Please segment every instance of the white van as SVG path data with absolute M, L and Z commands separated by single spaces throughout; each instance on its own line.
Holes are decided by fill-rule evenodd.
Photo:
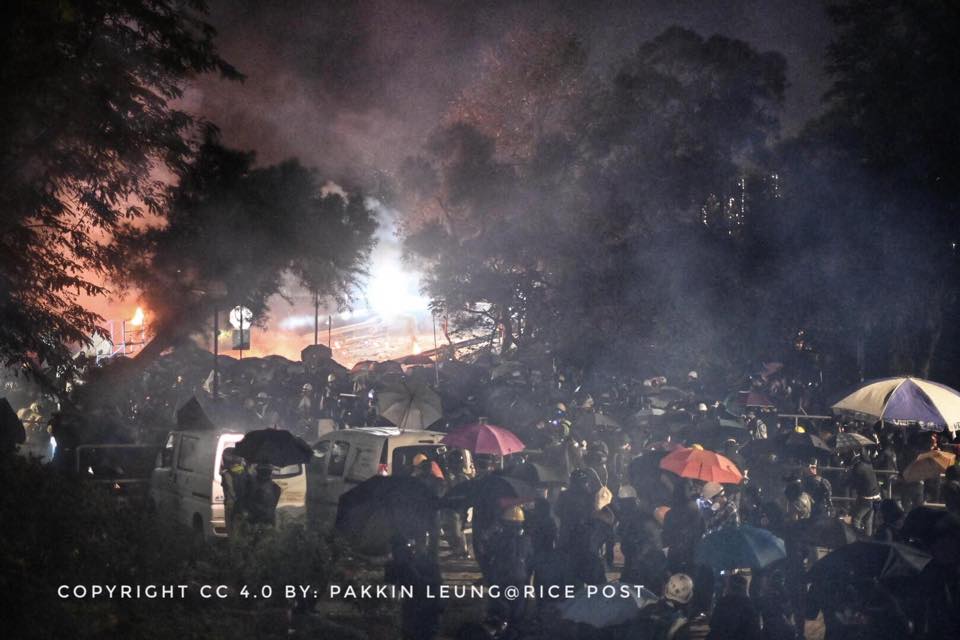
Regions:
M 155 467 L 151 475 L 149 496 L 151 505 L 159 511 L 190 527 L 205 538 L 223 537 L 227 535 L 220 472 L 220 465 L 224 449 L 232 447 L 243 438 L 244 433 L 197 430 L 195 431 L 171 431 L 165 445 L 158 455 Z M 305 517 L 307 484 L 305 465 L 298 464 L 276 469 L 273 474 L 274 480 L 282 489 L 277 509 L 278 524 Z
M 403 430 L 392 428 L 368 427 L 335 431 L 324 435 L 313 445 L 314 456 L 307 469 L 308 486 L 307 490 L 311 521 L 324 529 L 333 525 L 338 501 L 341 495 L 361 482 L 377 475 L 391 475 L 410 471 L 416 454 L 424 453 L 434 457 L 446 450 L 446 445 L 442 444 L 443 433 L 423 430 Z

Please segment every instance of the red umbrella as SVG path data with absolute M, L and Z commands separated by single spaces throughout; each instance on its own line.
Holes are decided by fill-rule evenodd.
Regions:
M 733 462 L 727 458 L 714 452 L 705 450 L 697 444 L 690 448 L 683 448 L 673 451 L 665 456 L 660 463 L 660 468 L 671 472 L 683 477 L 724 484 L 737 484 L 742 481 L 743 475 Z
M 442 442 L 451 447 L 466 449 L 476 454 L 506 455 L 524 450 L 525 446 L 513 433 L 504 428 L 484 423 L 477 423 L 456 428 L 443 438 Z

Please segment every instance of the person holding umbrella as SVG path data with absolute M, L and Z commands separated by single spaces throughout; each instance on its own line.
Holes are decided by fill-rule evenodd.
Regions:
M 255 476 L 248 489 L 243 495 L 242 508 L 250 524 L 256 526 L 273 527 L 276 523 L 276 510 L 282 490 L 273 480 L 272 476 L 274 467 L 267 462 L 256 463 Z

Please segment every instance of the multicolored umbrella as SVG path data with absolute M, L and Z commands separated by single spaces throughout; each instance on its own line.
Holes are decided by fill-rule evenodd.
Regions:
M 765 529 L 757 528 L 747 525 L 737 527 L 725 527 L 709 534 L 696 546 L 695 557 L 697 562 L 711 567 L 716 570 L 728 570 L 742 568 L 761 569 L 786 557 L 785 542 Z
M 516 435 L 504 428 L 484 423 L 478 423 L 455 428 L 442 439 L 443 443 L 451 447 L 466 449 L 476 454 L 506 455 L 524 450 L 525 445 Z
M 743 475 L 733 462 L 721 455 L 704 449 L 698 444 L 690 448 L 681 448 L 673 451 L 665 456 L 660 462 L 660 468 L 683 477 L 697 479 L 707 482 L 717 482 L 723 484 L 737 484 L 742 481 Z
M 908 482 L 918 482 L 939 477 L 948 468 L 956 463 L 956 455 L 954 454 L 939 450 L 932 450 L 919 455 L 902 473 L 903 478 Z
M 864 416 L 876 420 L 895 422 L 918 423 L 923 427 L 935 430 L 947 429 L 953 432 L 960 428 L 960 392 L 944 385 L 923 379 L 908 377 L 896 377 L 871 382 L 834 404 L 832 408 L 835 412 Z

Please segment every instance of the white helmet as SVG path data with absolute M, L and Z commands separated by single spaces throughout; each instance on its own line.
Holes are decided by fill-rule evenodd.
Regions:
M 669 600 L 682 604 L 686 604 L 691 600 L 693 592 L 693 581 L 688 575 L 681 573 L 677 573 L 670 577 L 664 589 L 664 597 Z
M 694 380 L 698 379 L 699 376 L 697 371 L 691 371 L 687 373 L 688 377 L 688 378 Z

